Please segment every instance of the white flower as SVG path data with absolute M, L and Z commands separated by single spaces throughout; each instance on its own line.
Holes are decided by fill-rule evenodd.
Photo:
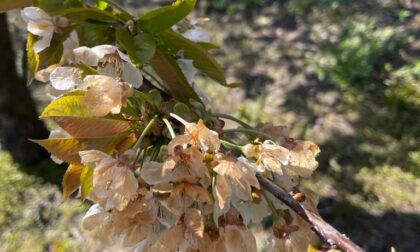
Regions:
M 79 47 L 79 41 L 78 36 L 76 31 L 72 31 L 70 34 L 69 38 L 66 39 L 63 44 L 63 57 L 68 60 L 70 61 L 74 61 L 75 57 L 73 51 L 74 49 Z
M 131 84 L 137 88 L 142 85 L 143 79 L 141 72 L 134 66 L 128 56 L 120 51 L 116 46 L 108 45 L 102 45 L 91 48 L 85 47 L 80 47 L 73 50 L 74 56 L 74 61 L 76 64 L 79 63 L 85 64 L 91 66 L 98 67 L 99 73 L 107 76 L 114 77 L 119 77 L 123 80 Z
M 37 7 L 26 7 L 21 11 L 21 15 L 27 24 L 27 30 L 31 33 L 39 37 L 39 39 L 34 43 L 33 47 L 35 52 L 38 53 L 50 46 L 50 43 L 52 39 L 54 32 L 58 32 L 60 27 L 64 27 L 68 25 L 68 21 L 66 18 L 58 17 L 53 17 L 51 16 L 41 9 Z
M 209 43 L 210 41 L 210 36 L 207 32 L 202 29 L 198 28 L 193 28 L 195 29 L 190 29 L 181 34 L 188 39 L 195 42 L 204 42 Z
M 51 84 L 55 89 L 60 90 L 69 90 L 79 86 L 82 82 L 80 69 L 73 67 L 56 67 L 51 73 L 49 77 Z

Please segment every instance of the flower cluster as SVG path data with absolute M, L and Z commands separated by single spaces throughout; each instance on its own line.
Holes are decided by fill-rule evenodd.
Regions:
M 105 116 L 110 113 L 115 114 L 119 114 L 127 98 L 132 95 L 132 87 L 138 88 L 142 85 L 143 79 L 141 72 L 131 63 L 130 59 L 115 46 L 109 45 L 102 45 L 91 48 L 85 47 L 78 47 L 72 50 L 74 61 L 69 63 L 86 65 L 96 68 L 98 75 L 86 75 L 78 67 L 72 66 L 63 66 L 56 64 L 37 72 L 36 77 L 39 81 L 50 82 L 53 89 L 61 91 L 57 93 L 61 95 L 75 89 L 82 90 L 86 90 L 83 102 L 90 112 L 92 116 Z
M 307 223 L 260 186 L 257 174 L 269 179 L 300 202 L 307 209 L 316 213 L 317 200 L 313 193 L 299 185 L 299 179 L 309 177 L 317 167 L 318 146 L 309 141 L 294 140 L 286 136 L 284 128 L 266 124 L 246 131 L 262 136 L 262 140 L 254 138 L 244 146 L 235 144 L 223 134 L 223 122 L 206 107 L 204 94 L 192 84 L 194 77 L 200 70 L 227 85 L 226 80 L 217 75 L 220 67 L 211 60 L 193 59 L 197 55 L 210 58 L 202 47 L 210 42 L 207 32 L 196 27 L 197 21 L 183 24 L 178 24 L 161 32 L 181 42 L 161 49 L 169 41 L 158 41 L 153 50 L 161 50 L 154 59 L 142 65 L 132 56 L 144 53 L 144 40 L 134 41 L 127 47 L 116 47 L 128 42 L 123 40 L 114 43 L 89 47 L 79 42 L 78 33 L 70 29 L 63 38 L 63 52 L 60 61 L 34 73 L 37 80 L 50 83 L 50 90 L 54 100 L 43 112 L 42 117 L 54 120 L 61 128 L 52 131 L 49 139 L 37 141 L 51 152 L 53 160 L 70 164 L 63 181 L 64 195 L 70 195 L 80 186 L 81 197 L 94 202 L 83 219 L 83 228 L 94 231 L 102 241 L 109 244 L 119 243 L 143 251 L 257 251 L 261 245 L 271 251 L 303 251 L 318 241 Z M 32 47 L 36 54 L 45 53 L 52 42 L 53 37 L 70 27 L 70 21 L 62 17 L 53 17 L 38 7 L 27 7 L 21 13 L 28 25 L 28 31 L 38 37 Z M 253 227 L 264 223 L 266 236 L 265 244 L 257 243 Z M 177 112 L 198 119 L 196 123 L 184 121 Z M 142 73 L 151 79 L 149 87 L 144 87 Z M 170 51 L 189 44 L 194 42 L 186 50 Z M 189 97 L 178 96 L 184 92 L 191 93 Z M 129 34 L 142 37 L 145 32 Z M 160 83 L 151 89 L 152 81 Z M 159 35 L 153 34 L 152 38 L 157 40 Z M 110 13 L 101 13 L 108 18 Z
M 260 166 L 280 176 L 308 175 L 306 169 L 314 169 L 313 163 L 315 145 L 297 141 L 293 148 L 288 149 L 272 142 L 244 146 L 245 152 L 251 157 L 257 157 L 256 163 L 252 163 L 243 157 L 238 159 L 229 152 L 221 152 L 221 144 L 218 133 L 207 128 L 201 120 L 196 123 L 186 123 L 184 133 L 173 138 L 168 144 L 166 150 L 166 157 L 162 162 L 148 161 L 140 167 L 134 165 L 135 152 L 130 150 L 115 158 L 96 150 L 82 151 L 80 154 L 83 164 L 94 168 L 92 189 L 87 198 L 95 203 L 90 209 L 82 222 L 87 230 L 96 229 L 104 242 L 114 243 L 121 239 L 125 246 L 133 246 L 144 251 L 257 251 L 256 239 L 249 227 L 251 223 L 258 224 L 265 218 L 275 215 L 271 231 L 272 236 L 267 246 L 273 246 L 278 251 L 296 251 L 315 242 L 314 235 L 307 224 L 280 204 L 270 209 L 272 199 L 263 197 L 256 175 Z M 316 202 L 311 192 L 300 190 L 307 197 L 303 202 L 311 210 L 316 211 Z M 284 148 L 286 154 L 272 150 Z M 248 153 L 249 149 L 253 149 L 252 155 Z

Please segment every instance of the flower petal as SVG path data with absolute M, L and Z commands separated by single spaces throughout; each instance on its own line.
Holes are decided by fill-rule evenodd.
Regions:
M 51 38 L 54 31 L 54 24 L 49 20 L 41 20 L 39 21 L 29 21 L 28 23 L 27 30 L 31 33 L 38 36 L 42 37 L 47 36 L 51 36 Z
M 69 38 L 66 39 L 63 43 L 63 54 L 64 58 L 73 62 L 75 61 L 75 56 L 73 50 L 79 47 L 79 41 L 78 36 L 76 31 L 72 31 L 70 34 Z
M 54 33 L 50 33 L 45 36 L 41 37 L 33 44 L 33 48 L 36 53 L 38 53 L 49 47 L 50 45 L 53 34 Z
M 55 89 L 60 90 L 68 90 L 74 88 L 80 84 L 81 84 L 81 73 L 79 69 L 74 67 L 57 67 L 56 69 L 51 72 L 50 78 L 51 84 Z
M 194 208 L 190 208 L 186 210 L 184 217 L 184 224 L 186 228 L 186 231 L 198 237 L 203 238 L 204 232 L 204 222 L 203 217 L 200 211 Z
M 99 204 L 95 204 L 90 207 L 88 211 L 82 219 L 83 227 L 88 230 L 91 230 L 103 223 L 105 222 L 105 219 L 108 214 Z
M 137 69 L 134 65 L 129 62 L 123 62 L 122 67 L 122 77 L 123 81 L 130 83 L 133 87 L 138 88 L 143 84 L 143 77 L 139 69 Z
M 152 161 L 150 162 L 146 162 L 143 166 L 140 173 L 141 173 L 141 178 L 147 183 L 151 185 L 157 185 L 165 182 L 165 180 L 162 167 L 163 165 L 159 163 Z
M 110 45 L 101 45 L 91 48 L 91 49 L 95 54 L 98 58 L 100 62 L 106 55 L 111 54 L 112 54 L 118 51 L 118 49 L 116 46 Z
M 41 82 L 48 82 L 50 79 L 51 72 L 55 70 L 56 68 L 60 66 L 59 64 L 55 64 L 50 66 L 35 73 L 35 79 Z
M 89 88 L 82 100 L 82 104 L 86 106 L 92 115 L 97 116 L 105 116 L 110 113 L 117 114 L 119 113 L 122 107 L 122 100 L 123 96 L 121 87 L 118 81 L 110 77 L 101 75 L 89 75 L 84 78 L 83 85 Z
M 229 225 L 225 227 L 224 239 L 226 250 L 230 252 L 232 251 L 234 252 L 238 252 L 257 251 L 256 240 L 254 236 L 250 230 L 246 228 L 233 225 Z
M 45 19 L 51 19 L 51 16 L 44 11 L 40 8 L 36 7 L 26 7 L 22 10 L 21 11 L 21 15 L 25 22 L 42 20 Z
M 73 48 L 74 57 L 74 61 L 76 64 L 79 63 L 85 64 L 91 66 L 97 66 L 98 64 L 98 57 L 93 50 L 85 46 L 84 46 L 74 49 Z
M 312 142 L 308 141 L 296 141 L 297 145 L 290 151 L 290 159 L 288 169 L 294 173 L 303 177 L 308 177 L 312 175 L 313 171 L 315 171 L 318 166 L 318 162 L 316 160 L 316 156 L 319 154 L 320 150 L 318 146 Z
M 188 39 L 195 42 L 205 42 L 209 43 L 210 41 L 210 35 L 205 31 L 202 29 L 197 28 L 193 29 L 190 29 L 181 34 Z

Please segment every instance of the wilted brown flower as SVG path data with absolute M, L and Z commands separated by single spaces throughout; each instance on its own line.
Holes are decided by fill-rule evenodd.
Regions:
M 213 201 L 212 196 L 208 191 L 200 186 L 192 184 L 186 183 L 182 183 L 177 186 L 173 188 L 167 201 L 167 207 L 174 215 L 179 216 L 184 213 L 186 209 L 187 209 L 194 203 L 198 203 L 203 204 L 202 207 L 203 211 L 207 212 L 211 211 L 213 205 Z
M 93 168 L 92 190 L 87 198 L 99 203 L 106 209 L 115 209 L 122 211 L 128 204 L 132 200 L 136 199 L 137 196 L 138 182 L 133 173 L 130 167 L 130 163 L 133 159 L 135 154 L 133 150 L 128 150 L 120 157 L 116 159 L 100 151 L 94 150 L 87 151 L 81 151 L 79 154 L 83 164 Z
M 183 181 L 191 183 L 200 182 L 206 189 L 210 184 L 210 175 L 207 168 L 203 162 L 204 156 L 196 146 L 185 146 L 184 142 L 189 140 L 189 136 L 185 135 L 181 135 L 174 138 L 168 145 L 168 158 L 161 164 L 154 162 L 145 163 L 141 171 L 141 177 L 148 183 L 154 185 L 172 182 L 181 182 Z
M 257 179 L 255 170 L 243 163 L 231 157 L 220 154 L 217 155 L 218 163 L 213 169 L 216 174 L 216 182 L 213 193 L 215 200 L 215 209 L 214 213 L 215 221 L 222 214 L 229 210 L 232 197 L 245 201 L 252 201 L 252 187 L 259 189 L 260 187 Z

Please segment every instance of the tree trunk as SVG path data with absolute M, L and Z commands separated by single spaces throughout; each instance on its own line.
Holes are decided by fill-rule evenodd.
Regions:
M 34 165 L 45 159 L 49 155 L 42 148 L 27 140 L 32 138 L 34 139 L 47 138 L 49 133 L 42 122 L 38 118 L 34 102 L 26 85 L 25 80 L 19 77 L 15 68 L 15 58 L 10 35 L 7 24 L 6 13 L 0 13 L 0 46 L 1 50 L 0 65 L 0 142 L 3 149 L 9 151 L 13 158 L 16 162 L 25 165 Z

